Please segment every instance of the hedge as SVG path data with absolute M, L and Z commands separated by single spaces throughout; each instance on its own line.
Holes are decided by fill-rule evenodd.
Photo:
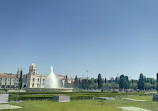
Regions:
M 77 92 L 65 93 L 61 92 L 63 93 L 59 93 L 55 92 L 57 93 L 49 93 L 47 94 L 43 93 L 45 94 L 38 93 L 34 94 L 36 93 L 22 93 L 16 94 L 18 93 L 13 93 L 9 94 L 9 100 L 17 100 L 18 97 L 18 100 L 52 100 L 53 98 L 53 96 L 58 95 L 67 95 L 71 97 L 71 100 L 78 100 L 93 99 L 95 97 L 120 97 L 130 95 L 139 95 L 144 93 L 114 93 L 110 92 L 106 93 L 105 91 L 104 93 L 98 92 L 100 93 L 96 92 L 98 93 L 94 92 L 86 92 L 88 93 Z

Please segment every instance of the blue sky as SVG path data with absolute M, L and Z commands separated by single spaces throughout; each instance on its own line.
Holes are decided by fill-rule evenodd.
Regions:
M 0 52 L 0 73 L 9 72 L 16 73 L 18 67 L 22 67 L 25 74 L 28 73 L 29 66 L 33 61 L 37 66 L 37 72 L 40 73 L 48 74 L 50 70 L 50 66 L 53 65 L 55 73 L 60 74 L 67 75 L 70 77 L 77 75 L 81 77 L 87 77 L 86 70 L 89 70 L 88 77 L 97 77 L 98 73 L 102 73 L 102 77 L 116 77 L 117 74 L 123 74 L 127 75 L 131 78 L 138 79 L 140 73 L 142 73 L 148 77 L 155 77 L 158 70 L 158 9 L 157 5 L 158 1 L 156 0 L 148 1 L 150 0 L 13 0 L 0 0 L 0 45 L 1 43 Z

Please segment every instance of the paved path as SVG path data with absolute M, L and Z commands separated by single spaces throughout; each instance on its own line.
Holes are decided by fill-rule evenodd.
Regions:
M 145 100 L 137 100 L 129 98 L 122 98 L 125 100 L 129 100 L 139 102 L 147 101 Z
M 146 109 L 135 107 L 118 107 L 118 108 L 123 110 L 124 111 L 151 111 Z
M 0 110 L 5 109 L 15 109 L 22 108 L 22 107 L 14 105 L 4 104 L 0 104 Z

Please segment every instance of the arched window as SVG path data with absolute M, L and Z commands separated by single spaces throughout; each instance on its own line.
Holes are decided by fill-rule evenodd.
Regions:
M 35 80 L 35 78 L 33 78 L 33 83 Z

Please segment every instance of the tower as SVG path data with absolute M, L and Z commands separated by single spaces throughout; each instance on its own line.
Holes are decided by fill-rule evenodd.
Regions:
M 20 72 L 19 67 L 17 73 L 16 77 L 19 79 L 20 77 Z
M 17 87 L 21 89 L 22 88 L 22 84 L 23 74 L 22 67 L 20 70 L 18 67 L 17 76 L 16 74 L 17 82 Z
M 32 88 L 37 87 L 37 79 L 36 81 L 37 77 L 37 74 L 36 67 L 35 63 L 32 63 L 29 68 L 28 79 L 27 83 L 29 88 Z
M 37 75 L 36 67 L 35 63 L 32 63 L 29 68 L 29 74 L 35 76 Z

